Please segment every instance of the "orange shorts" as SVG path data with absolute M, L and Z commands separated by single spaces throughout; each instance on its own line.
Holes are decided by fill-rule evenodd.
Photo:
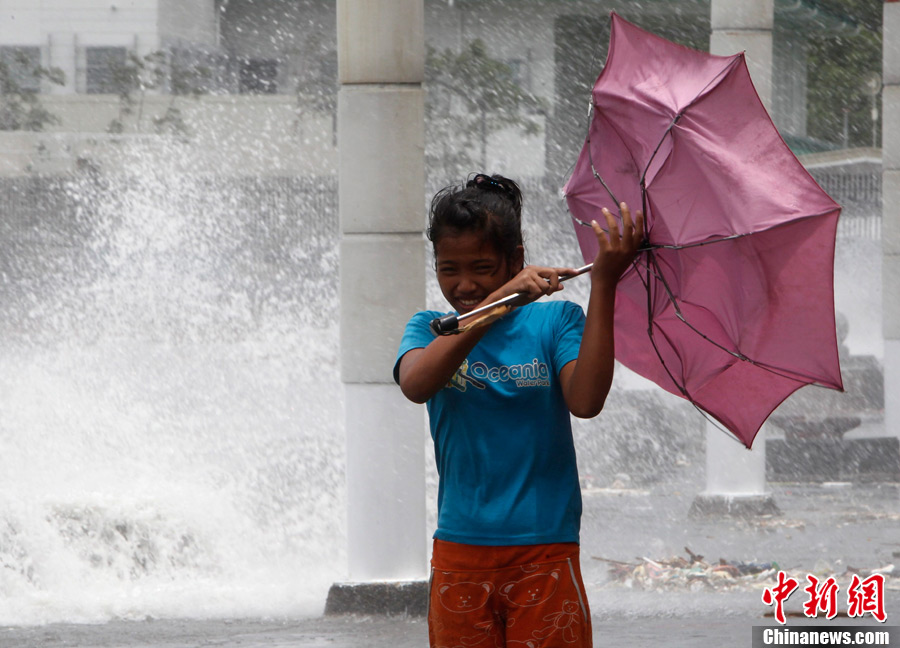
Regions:
M 580 570 L 578 545 L 574 543 L 500 547 L 467 545 L 434 540 L 428 619 L 430 648 L 503 648 L 509 646 L 525 648 L 590 648 L 592 644 L 591 619 Z

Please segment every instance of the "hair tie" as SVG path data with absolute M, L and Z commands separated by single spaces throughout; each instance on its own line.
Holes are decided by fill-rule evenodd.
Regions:
M 478 173 L 465 184 L 467 188 L 473 187 L 490 191 L 499 191 L 515 203 L 516 201 L 514 192 L 510 188 L 499 182 L 489 175 Z

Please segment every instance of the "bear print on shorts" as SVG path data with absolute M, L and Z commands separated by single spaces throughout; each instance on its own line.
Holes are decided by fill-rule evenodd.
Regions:
M 522 607 L 534 606 L 548 600 L 556 591 L 560 576 L 560 570 L 554 570 L 548 573 L 533 574 L 516 581 L 507 583 L 500 587 L 499 592 L 510 604 Z
M 464 613 L 483 607 L 487 602 L 490 595 L 493 591 L 493 585 L 488 582 L 475 583 L 470 581 L 453 584 L 443 584 L 438 590 L 439 597 L 443 607 L 451 612 Z

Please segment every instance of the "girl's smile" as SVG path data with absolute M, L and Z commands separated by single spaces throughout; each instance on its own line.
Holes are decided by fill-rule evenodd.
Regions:
M 510 261 L 505 258 L 477 232 L 462 232 L 454 235 L 445 235 L 435 243 L 436 269 L 438 283 L 445 298 L 457 313 L 463 314 L 472 310 L 513 277 L 522 268 L 520 259 Z

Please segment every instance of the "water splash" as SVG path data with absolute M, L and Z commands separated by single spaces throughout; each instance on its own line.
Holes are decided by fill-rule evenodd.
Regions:
M 0 625 L 158 616 L 299 615 L 320 613 L 327 587 L 343 572 L 343 445 L 340 386 L 337 369 L 335 216 L 329 186 L 281 178 L 266 180 L 200 178 L 168 173 L 161 160 L 174 151 L 136 148 L 120 176 L 83 175 L 54 185 L 56 211 L 40 210 L 19 221 L 4 274 L 4 306 L 0 318 L 5 343 L 0 366 Z M 32 182 L 6 188 L 10 191 L 39 191 L 48 187 Z

